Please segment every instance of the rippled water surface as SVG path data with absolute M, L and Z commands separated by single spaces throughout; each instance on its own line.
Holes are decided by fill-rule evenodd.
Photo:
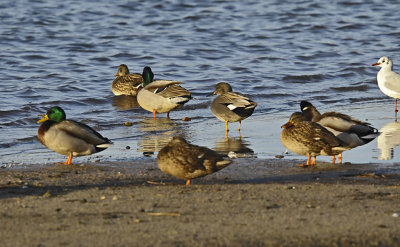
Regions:
M 59 105 L 66 111 L 68 118 L 84 122 L 114 141 L 114 145 L 105 151 L 92 156 L 76 158 L 81 161 L 103 159 L 118 161 L 155 157 L 156 153 L 173 135 L 182 134 L 191 142 L 225 152 L 234 151 L 240 157 L 272 158 L 286 150 L 279 141 L 280 127 L 294 111 L 298 111 L 300 100 L 309 100 L 323 112 L 336 110 L 370 122 L 385 133 L 371 143 L 344 153 L 344 160 L 352 163 L 370 162 L 389 166 L 399 161 L 400 151 L 398 147 L 400 127 L 393 123 L 394 102 L 380 91 L 376 83 L 377 68 L 370 66 L 384 55 L 390 56 L 396 65 L 400 63 L 400 16 L 396 10 L 400 7 L 397 1 L 284 1 L 103 1 L 16 1 L 2 0 L 0 4 L 0 77 L 1 81 L 0 100 L 0 163 L 7 164 L 57 162 L 66 159 L 42 146 L 36 137 L 38 114 L 45 113 L 50 106 Z M 134 98 L 113 96 L 110 87 L 118 66 L 123 63 L 127 64 L 132 72 L 140 72 L 145 65 L 152 66 L 156 79 L 163 78 L 184 81 L 183 86 L 192 92 L 194 98 L 181 110 L 171 113 L 171 119 L 166 119 L 164 113 L 156 120 L 152 119 L 152 114 L 139 108 Z M 230 82 L 235 90 L 251 97 L 258 105 L 253 116 L 243 121 L 241 138 L 237 131 L 237 123 L 230 124 L 229 138 L 225 138 L 224 123 L 215 118 L 208 109 L 212 98 L 206 97 L 220 80 Z M 289 153 L 285 158 L 303 158 Z M 123 125 L 126 121 L 134 123 L 130 128 Z M 184 117 L 191 117 L 191 122 L 180 121 Z M 319 157 L 318 160 L 330 161 L 330 157 Z

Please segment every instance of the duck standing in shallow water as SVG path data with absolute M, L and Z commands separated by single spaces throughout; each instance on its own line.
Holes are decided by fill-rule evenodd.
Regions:
M 388 57 L 384 56 L 379 59 L 377 63 L 373 64 L 373 66 L 377 66 L 381 67 L 381 68 L 377 75 L 377 79 L 378 85 L 380 89 L 382 92 L 390 97 L 395 98 L 395 122 L 397 122 L 397 111 L 398 113 L 397 104 L 397 99 L 400 98 L 400 75 L 392 70 L 393 63 L 392 62 Z
M 153 81 L 154 75 L 150 67 L 146 66 L 143 70 L 142 76 L 144 81 L 143 86 L 138 92 L 137 96 L 138 104 L 144 109 L 148 111 L 153 112 L 153 117 L 156 118 L 156 113 L 167 113 L 167 118 L 169 118 L 170 111 L 182 106 L 192 98 L 190 92 L 184 88 L 178 85 L 182 83 L 182 82 L 167 80 L 159 80 Z
M 321 114 L 310 102 L 306 101 L 301 101 L 300 106 L 302 112 L 306 120 L 309 121 L 315 122 L 319 124 L 324 127 L 331 132 L 347 146 L 351 148 L 354 148 L 368 143 L 375 139 L 379 134 L 378 130 L 372 127 L 369 123 L 365 122 L 355 119 L 348 115 L 336 112 L 328 112 Z M 338 156 L 339 164 L 343 163 L 342 162 L 342 152 Z
M 187 180 L 186 185 L 190 185 L 191 179 L 205 176 L 214 173 L 228 166 L 232 161 L 224 156 L 208 148 L 189 144 L 186 140 L 181 137 L 174 137 L 166 146 L 162 148 L 158 154 L 157 159 L 159 169 L 163 172 L 178 178 Z
M 39 128 L 37 135 L 40 142 L 47 147 L 57 153 L 68 156 L 67 160 L 64 164 L 68 165 L 72 164 L 72 156 L 81 156 L 88 155 L 102 151 L 109 147 L 112 143 L 110 140 L 104 137 L 87 125 L 71 120 L 66 120 L 66 115 L 63 109 L 57 106 L 53 107 L 52 106 L 38 123 L 42 123 Z
M 350 147 L 348 147 L 331 133 L 331 132 L 317 123 L 311 122 L 306 120 L 302 113 L 298 112 L 294 112 L 291 116 L 288 122 L 281 126 L 283 129 L 280 138 L 283 145 L 291 151 L 299 155 L 307 156 L 308 158 L 306 164 L 301 164 L 298 166 L 303 166 L 316 165 L 316 156 L 322 155 L 333 156 L 350 149 Z M 333 158 L 332 163 L 334 164 L 335 160 Z M 311 163 L 311 157 L 314 157 Z
M 141 74 L 130 74 L 127 65 L 123 64 L 121 64 L 118 68 L 118 72 L 114 75 L 118 78 L 115 78 L 111 86 L 113 94 L 117 96 L 122 95 L 127 95 L 136 96 L 138 90 L 141 86 L 143 82 L 143 79 Z
M 215 95 L 219 95 L 211 102 L 211 110 L 214 115 L 220 120 L 225 122 L 226 126 L 226 132 L 228 132 L 228 122 L 239 122 L 239 126 L 238 129 L 240 133 L 241 121 L 252 115 L 257 104 L 257 103 L 239 93 L 232 92 L 232 88 L 227 82 L 221 82 L 216 85 L 214 92 L 207 96 Z

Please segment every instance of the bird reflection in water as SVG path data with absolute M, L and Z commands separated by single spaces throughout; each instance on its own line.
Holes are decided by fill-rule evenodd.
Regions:
M 248 157 L 256 158 L 256 156 L 251 148 L 248 147 L 249 143 L 242 138 L 240 134 L 239 137 L 230 137 L 226 136 L 226 138 L 222 138 L 216 141 L 215 146 L 213 150 L 217 152 L 226 154 L 231 158 L 250 158 Z
M 113 97 L 112 106 L 120 110 L 127 110 L 131 109 L 136 108 L 139 106 L 137 100 L 137 98 L 133 96 L 123 95 L 119 95 L 121 96 L 115 96 Z
M 394 155 L 394 151 L 393 150 L 396 146 L 400 145 L 400 123 L 396 122 L 391 122 L 382 127 L 379 131 L 380 133 L 379 137 L 377 139 L 377 146 L 379 150 L 380 148 L 380 155 L 377 159 L 384 160 L 389 160 L 393 159 Z
M 143 134 L 138 141 L 138 151 L 143 153 L 144 156 L 152 156 L 154 153 L 159 151 L 172 140 L 173 136 L 177 135 L 178 133 L 182 136 L 185 136 L 184 130 L 181 123 L 171 119 L 167 118 L 144 118 L 142 121 L 138 122 L 138 131 L 142 132 Z

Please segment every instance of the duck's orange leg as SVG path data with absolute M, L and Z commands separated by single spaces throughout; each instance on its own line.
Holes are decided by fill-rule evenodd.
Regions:
M 68 157 L 65 163 L 61 163 L 67 165 L 71 165 L 72 163 L 72 157 L 73 159 L 72 152 Z
M 341 152 L 338 156 L 338 163 L 341 164 L 342 164 L 342 154 Z
M 239 120 L 238 132 L 239 130 L 240 132 L 241 126 L 241 120 Z
M 156 119 L 156 110 L 153 110 L 153 118 Z
M 313 166 L 317 165 L 316 164 L 316 156 L 314 156 L 312 161 L 311 164 Z
M 187 179 L 186 184 L 186 186 L 189 186 L 191 182 L 191 180 L 189 179 Z
M 306 167 L 310 166 L 311 162 L 310 164 L 311 159 L 311 155 L 308 155 L 307 161 L 306 164 L 296 164 L 296 166 L 302 167 Z
M 226 132 L 230 131 L 228 129 L 228 121 L 225 121 L 226 125 Z
M 332 157 L 332 163 L 334 166 L 336 162 L 336 158 L 334 154 Z
M 66 163 L 64 164 L 69 165 L 73 164 L 72 163 L 72 158 L 73 158 L 72 154 L 70 154 L 67 159 Z

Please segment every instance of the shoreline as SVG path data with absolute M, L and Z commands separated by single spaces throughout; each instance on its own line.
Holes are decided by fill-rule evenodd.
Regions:
M 145 246 L 296 246 L 300 245 L 315 246 L 391 246 L 400 245 L 400 178 L 398 174 L 384 173 L 367 164 L 335 165 L 321 162 L 314 168 L 303 168 L 293 167 L 293 160 L 273 160 L 243 159 L 216 173 L 193 181 L 192 185 L 184 186 L 185 182 L 161 173 L 153 161 L 110 164 L 106 163 L 73 165 L 44 165 L 40 167 L 20 169 L 1 169 L 0 176 L 1 221 L 4 229 L 0 234 L 4 246 Z

